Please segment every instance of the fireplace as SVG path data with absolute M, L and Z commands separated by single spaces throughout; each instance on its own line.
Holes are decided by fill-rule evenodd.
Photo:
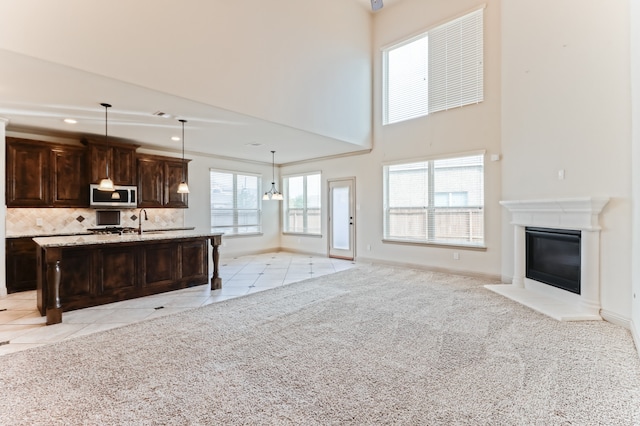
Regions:
M 525 227 L 526 243 L 526 262 L 525 277 L 577 294 L 580 294 L 581 261 L 580 250 L 581 231 L 531 227 Z
M 513 275 L 510 284 L 484 286 L 491 290 L 549 316 L 561 321 L 586 320 L 600 320 L 600 219 L 601 212 L 610 199 L 597 197 L 583 197 L 585 198 L 505 201 L 500 202 L 511 214 L 513 229 Z

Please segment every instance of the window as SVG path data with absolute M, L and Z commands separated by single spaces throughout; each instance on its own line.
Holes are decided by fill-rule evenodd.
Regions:
M 213 232 L 223 232 L 227 235 L 237 235 L 261 232 L 261 221 L 260 198 L 261 192 L 260 183 L 261 179 L 258 175 L 244 174 L 214 170 L 210 170 L 211 214 L 211 227 Z
M 284 201 L 284 215 L 283 222 L 284 226 L 283 230 L 290 233 L 321 234 L 321 173 L 312 173 L 303 175 L 284 177 L 283 181 Z
M 384 76 L 384 87 L 383 124 L 389 124 L 422 116 L 435 112 L 483 101 L 483 8 L 475 11 L 383 50 Z
M 484 154 L 478 154 L 461 157 L 429 160 L 384 166 L 384 236 L 386 240 L 406 241 L 426 243 L 480 246 L 484 245 Z

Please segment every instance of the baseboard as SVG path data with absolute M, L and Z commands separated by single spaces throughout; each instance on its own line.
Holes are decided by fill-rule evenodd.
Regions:
M 280 247 L 275 247 L 273 248 L 269 248 L 258 250 L 227 251 L 224 247 L 220 249 L 221 257 L 232 257 L 247 256 L 264 254 L 271 253 L 286 252 L 298 254 L 318 256 L 327 257 L 327 253 L 320 253 L 308 251 L 298 250 L 288 248 Z
M 291 253 L 309 255 L 317 256 L 328 257 L 327 253 L 318 253 L 320 252 L 307 251 L 295 249 L 283 247 L 280 247 L 278 251 Z
M 620 315 L 604 309 L 600 309 L 600 315 L 604 320 L 627 329 L 631 329 L 632 324 L 629 318 L 624 317 Z
M 639 356 L 640 358 L 640 331 L 636 326 L 636 325 L 633 321 L 629 324 L 631 324 L 630 330 L 635 344 L 635 346 Z
M 404 267 L 410 268 L 450 274 L 466 276 L 486 280 L 493 282 L 501 282 L 501 277 L 498 275 L 479 273 L 474 271 L 437 267 L 420 264 L 403 262 L 399 262 L 362 257 L 357 257 L 355 261 L 361 262 L 391 266 Z
M 227 251 L 225 246 L 219 249 L 221 258 L 237 257 L 242 256 L 247 256 L 263 254 L 270 253 L 278 252 L 281 250 L 278 248 L 272 248 L 257 250 Z

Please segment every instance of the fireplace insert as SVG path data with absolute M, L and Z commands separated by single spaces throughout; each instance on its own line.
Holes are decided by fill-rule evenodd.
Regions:
M 576 294 L 580 294 L 581 266 L 581 232 L 577 230 L 571 230 L 525 227 L 526 241 L 526 277 L 541 282 L 557 287 Z

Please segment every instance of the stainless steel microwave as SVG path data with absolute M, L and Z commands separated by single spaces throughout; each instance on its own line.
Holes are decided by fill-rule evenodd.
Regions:
M 137 186 L 114 186 L 115 190 L 112 192 L 98 190 L 98 184 L 90 184 L 90 206 L 98 208 L 133 208 L 137 207 Z

